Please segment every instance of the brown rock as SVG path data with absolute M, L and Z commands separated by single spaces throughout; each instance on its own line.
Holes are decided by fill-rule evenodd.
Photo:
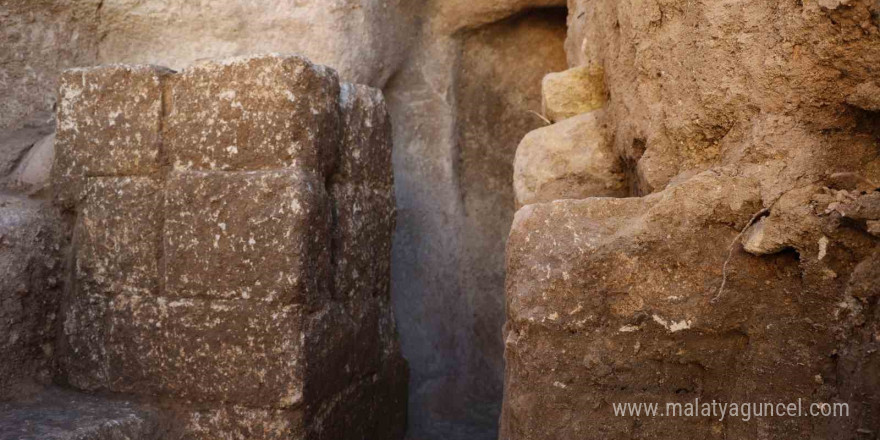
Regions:
M 160 134 L 162 106 L 162 83 L 170 71 L 163 68 L 147 66 L 110 66 L 66 71 L 60 79 L 56 142 L 59 146 L 53 171 L 53 178 L 59 202 L 71 207 L 83 184 L 83 177 L 100 176 L 143 176 L 156 172 L 159 167 Z
M 381 90 L 361 85 L 344 83 L 341 85 L 340 104 L 342 115 L 343 136 L 342 140 L 345 146 L 339 153 L 339 163 L 333 180 L 353 184 L 368 184 L 376 189 L 389 190 L 392 185 L 393 176 L 391 172 L 391 122 Z
M 86 183 L 68 200 L 76 209 L 72 283 L 62 333 L 63 373 L 70 385 L 88 391 L 127 393 L 163 404 L 172 435 L 184 438 L 358 438 L 376 435 L 402 436 L 405 421 L 407 370 L 399 351 L 389 300 L 390 243 L 394 211 L 391 171 L 390 125 L 381 95 L 373 89 L 346 85 L 341 93 L 334 73 L 298 57 L 267 56 L 206 63 L 179 74 L 166 74 L 163 153 L 173 165 L 138 171 L 139 176 L 75 176 Z M 63 186 L 72 180 L 78 163 L 61 161 L 55 181 Z M 75 158 L 76 142 L 58 142 L 59 155 Z M 90 90 L 101 83 L 86 78 L 82 87 Z M 82 117 L 75 109 L 63 118 L 75 121 Z M 90 101 L 106 99 L 97 88 Z
M 880 86 L 873 82 L 866 82 L 857 86 L 853 92 L 846 99 L 847 103 L 865 110 L 876 112 L 880 111 Z
M 54 367 L 55 346 L 54 341 L 63 280 L 60 273 L 67 232 L 58 213 L 47 203 L 8 195 L 0 195 L 0 354 L 0 402 L 27 393 L 33 383 L 48 383 L 51 379 L 51 372 Z
M 643 418 L 634 426 L 634 417 L 614 416 L 612 404 L 628 402 L 688 402 L 697 397 L 705 401 L 745 401 L 754 389 L 784 401 L 815 393 L 821 387 L 814 382 L 816 371 L 825 367 L 827 347 L 834 341 L 834 331 L 814 332 L 806 319 L 823 320 L 840 300 L 832 297 L 811 305 L 797 303 L 793 298 L 803 286 L 797 261 L 789 255 L 760 259 L 735 251 L 725 270 L 729 245 L 761 205 L 757 182 L 724 173 L 706 172 L 667 190 L 644 198 L 567 200 L 526 206 L 517 214 L 508 248 L 507 380 L 501 438 L 519 439 L 616 437 L 642 433 L 648 438 L 664 438 L 670 431 L 715 438 L 718 431 L 709 418 Z M 764 420 L 763 428 L 781 438 L 812 432 L 810 421 Z M 724 432 L 747 435 L 751 428 L 737 425 Z M 779 322 L 787 322 L 785 331 L 775 329 Z M 725 291 L 718 293 L 724 279 Z
M 148 177 L 97 177 L 86 179 L 80 214 L 74 227 L 77 294 L 93 294 L 109 296 L 125 293 L 148 295 L 157 295 L 159 285 L 159 255 L 161 243 L 161 229 L 163 196 L 160 182 Z
M 296 56 L 265 55 L 206 62 L 189 67 L 174 77 L 168 84 L 166 116 L 163 134 L 168 157 L 176 170 L 233 170 L 246 171 L 298 167 L 324 176 L 335 167 L 340 137 L 339 104 L 339 82 L 335 72 Z
M 319 304 L 329 296 L 329 231 L 330 219 L 323 185 L 314 174 L 293 169 L 275 171 L 247 172 L 174 172 L 168 177 L 164 233 L 166 295 L 173 297 L 237 298 L 299 303 Z

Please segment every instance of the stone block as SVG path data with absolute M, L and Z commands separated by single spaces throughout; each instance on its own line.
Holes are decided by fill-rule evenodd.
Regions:
M 340 138 L 339 82 L 335 72 L 322 66 L 317 66 L 298 56 L 264 55 L 260 56 L 205 62 L 188 68 L 173 77 L 168 85 L 164 140 L 169 159 L 177 170 L 261 170 L 292 167 L 299 167 L 325 175 L 335 166 Z
M 159 261 L 163 198 L 162 183 L 147 177 L 96 177 L 87 179 L 83 191 L 84 199 L 74 229 L 75 262 L 74 267 L 78 294 L 116 295 L 121 293 L 156 294 L 159 286 Z
M 229 402 L 246 406 L 268 408 L 288 408 L 302 403 L 305 365 L 308 359 L 303 355 L 307 345 L 314 342 L 303 332 L 306 316 L 302 307 L 297 305 L 279 305 L 260 301 L 230 300 L 174 299 L 122 295 L 113 299 L 108 305 L 105 347 L 109 377 L 108 389 L 117 392 L 160 395 L 201 402 Z
M 83 183 L 83 177 L 98 176 L 139 176 L 148 175 L 158 170 L 161 133 L 163 82 L 171 72 L 164 68 L 148 66 L 107 66 L 64 71 L 60 79 L 57 119 L 56 157 L 52 174 L 58 200 L 71 207 Z
M 567 118 L 601 108 L 605 103 L 604 70 L 598 67 L 580 66 L 561 72 L 551 73 L 545 76 L 542 81 L 542 104 L 544 116 L 553 122 L 557 122 Z
M 59 349 L 62 367 L 67 382 L 77 389 L 87 391 L 97 391 L 107 389 L 111 380 L 107 355 L 107 311 L 109 300 L 104 295 L 74 292 L 63 307 L 64 317 L 61 342 Z
M 368 184 L 376 188 L 389 189 L 393 183 L 393 174 L 391 170 L 391 155 L 392 151 L 391 136 L 391 123 L 381 91 L 367 86 L 344 83 L 341 87 L 340 107 L 342 112 L 343 132 L 343 139 L 338 168 L 333 181 L 355 184 Z
M 329 295 L 330 222 L 329 203 L 321 181 L 312 173 L 290 169 L 264 172 L 173 172 L 167 182 L 167 195 L 164 233 L 166 292 L 171 297 L 248 298 L 263 300 L 276 300 L 286 303 L 316 303 Z
M 561 199 L 580 199 L 588 197 L 624 197 L 627 193 L 627 185 L 622 161 L 614 152 L 602 120 L 603 115 L 600 110 L 575 116 L 552 125 L 528 132 L 517 148 L 514 164 L 514 187 L 518 206 Z

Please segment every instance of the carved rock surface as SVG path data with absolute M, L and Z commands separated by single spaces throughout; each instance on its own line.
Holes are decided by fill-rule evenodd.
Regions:
M 62 206 L 75 206 L 72 278 L 63 326 L 63 369 L 69 384 L 88 391 L 129 393 L 169 404 L 170 429 L 187 438 L 360 438 L 382 432 L 385 438 L 401 438 L 405 424 L 407 366 L 400 356 L 389 300 L 390 241 L 394 210 L 390 164 L 391 145 L 388 118 L 380 91 L 339 83 L 335 73 L 299 57 L 270 55 L 202 63 L 178 74 L 158 68 L 116 66 L 65 73 L 60 95 L 69 98 L 60 112 L 56 185 L 77 185 L 76 191 L 58 194 Z M 130 148 L 119 151 L 131 166 L 101 161 L 94 153 L 131 140 Z M 146 96 L 162 104 L 154 115 L 152 105 L 140 109 L 138 99 L 122 100 L 123 95 Z M 111 118 L 97 117 L 117 107 L 99 103 L 121 103 Z M 80 137 L 91 130 L 97 134 L 87 143 Z

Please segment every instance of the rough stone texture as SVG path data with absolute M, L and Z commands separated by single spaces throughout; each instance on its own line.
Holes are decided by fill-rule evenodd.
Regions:
M 499 22 L 528 10 L 534 10 L 543 8 L 564 7 L 567 3 L 563 0 L 489 0 L 479 1 L 457 0 L 444 0 L 429 3 L 429 11 L 426 15 L 431 18 L 428 26 L 434 31 L 442 35 L 453 34 L 460 31 L 472 30 L 487 25 Z
M 307 0 L 301 1 L 271 0 L 258 5 L 245 0 L 202 0 L 185 2 L 162 0 L 147 3 L 134 0 L 105 0 L 100 12 L 99 33 L 104 36 L 98 45 L 99 62 L 151 63 L 181 68 L 201 59 L 228 57 L 270 52 L 299 53 L 320 64 L 334 68 L 348 81 L 381 87 L 394 72 L 408 51 L 407 37 L 413 32 L 415 2 L 404 0 Z
M 513 184 L 516 194 L 517 206 L 561 199 L 577 199 L 596 196 L 619 197 L 627 195 L 628 191 L 623 163 L 612 149 L 609 136 L 604 126 L 604 113 L 600 110 L 582 114 L 530 132 L 522 140 L 517 148 L 514 166 Z
M 55 185 L 68 185 L 75 178 L 81 187 L 72 198 L 60 192 L 60 205 L 75 207 L 72 272 L 62 334 L 63 378 L 79 390 L 126 393 L 161 404 L 173 438 L 369 438 L 374 432 L 401 439 L 405 427 L 407 364 L 401 359 L 389 302 L 389 258 L 394 207 L 390 174 L 390 127 L 381 92 L 360 86 L 340 86 L 335 73 L 301 58 L 273 55 L 204 63 L 179 73 L 123 65 L 65 73 L 60 96 L 78 96 L 60 109 Z M 114 102 L 126 93 L 136 96 L 155 89 L 157 81 L 128 81 L 133 72 L 162 72 L 162 76 L 134 75 L 158 80 L 156 101 L 163 103 L 154 123 L 148 124 L 152 142 L 134 144 L 135 149 L 151 145 L 148 165 L 115 170 L 91 155 L 128 132 L 113 133 L 120 119 L 125 131 L 152 120 L 152 114 L 120 114 L 106 121 L 91 118 L 101 102 Z M 81 133 L 63 135 L 66 126 L 103 135 L 81 143 Z M 104 88 L 106 79 L 119 74 L 121 81 Z M 135 152 L 128 153 L 114 166 L 124 164 Z M 82 163 L 94 164 L 78 176 Z
M 32 384 L 50 382 L 54 367 L 55 327 L 61 284 L 61 249 L 65 246 L 59 214 L 45 202 L 8 195 L 0 195 L 0 353 L 4 353 L 0 361 L 0 402 L 28 392 Z
M 847 103 L 865 110 L 875 112 L 880 111 L 880 86 L 873 82 L 865 82 L 856 87 L 852 93 L 848 96 L 846 101 Z
M 162 106 L 162 79 L 171 72 L 166 69 L 147 66 L 112 66 L 97 68 L 67 70 L 60 78 L 56 142 L 67 147 L 57 150 L 53 178 L 59 200 L 65 205 L 72 205 L 81 194 L 86 177 L 103 176 L 144 176 L 158 171 Z
M 0 53 L 0 96 L 4 97 L 0 103 L 0 139 L 36 119 L 46 120 L 53 110 L 58 77 L 62 69 L 95 63 L 96 55 L 95 46 L 97 41 L 95 13 L 100 4 L 100 0 L 80 0 L 73 2 L 53 0 L 2 0 L 0 4 L 0 20 L 4 24 L 0 30 L 0 47 L 5 48 Z
M 601 67 L 593 67 L 583 66 L 572 68 L 562 72 L 551 73 L 545 76 L 542 81 L 542 108 L 544 116 L 554 123 L 567 118 L 594 110 L 602 107 L 606 100 L 605 96 L 604 73 Z
M 173 172 L 168 177 L 165 193 L 164 258 L 165 294 L 170 297 L 237 298 L 276 301 L 284 303 L 319 304 L 326 300 L 329 292 L 328 272 L 330 253 L 328 248 L 330 221 L 323 184 L 309 172 L 288 169 L 280 171 L 249 172 Z
M 799 142 L 822 140 L 823 130 L 852 129 L 862 110 L 852 108 L 845 100 L 864 84 L 876 80 L 874 69 L 879 59 L 877 6 L 875 0 L 854 0 L 828 8 L 815 0 L 787 3 L 750 2 L 736 5 L 721 2 L 699 1 L 685 9 L 670 0 L 649 0 L 644 2 L 576 1 L 569 5 L 569 35 L 565 45 L 571 66 L 602 66 L 610 99 L 607 108 L 616 152 L 636 161 L 639 174 L 645 184 L 645 193 L 660 190 L 676 175 L 689 170 L 702 170 L 720 162 L 738 160 L 730 155 L 742 150 L 742 135 L 751 131 L 769 117 L 790 116 L 807 129 L 799 139 L 782 140 L 777 149 L 786 149 Z M 774 136 L 795 126 L 783 123 L 776 127 L 765 125 L 762 137 Z M 643 158 L 638 155 L 637 143 L 646 147 Z M 750 34 L 748 45 L 741 39 Z
M 735 248 L 729 263 L 724 290 L 720 292 L 729 246 L 762 205 L 758 180 L 739 176 L 734 168 L 703 173 L 658 193 L 643 198 L 566 200 L 526 206 L 516 215 L 509 248 L 507 353 L 508 376 L 501 438 L 520 439 L 543 438 L 666 438 L 670 431 L 691 437 L 720 438 L 801 438 L 816 434 L 823 438 L 852 438 L 856 429 L 876 426 L 876 389 L 862 389 L 857 396 L 845 391 L 850 381 L 865 382 L 835 360 L 849 350 L 845 335 L 859 331 L 863 305 L 844 292 L 849 276 L 829 276 L 829 270 L 842 275 L 866 264 L 876 243 L 846 227 L 832 228 L 833 217 L 822 217 L 824 206 L 818 206 L 815 212 L 836 245 L 823 254 L 814 247 L 799 249 L 800 262 L 792 252 L 757 258 Z M 615 417 L 611 405 L 623 402 L 691 402 L 695 399 L 722 402 L 851 401 L 851 418 L 770 418 L 749 422 L 706 418 L 653 418 Z
M 496 323 L 501 313 L 500 275 L 500 249 L 511 219 L 509 186 L 491 200 L 506 200 L 483 221 L 475 218 L 485 211 L 468 213 L 476 227 L 487 230 L 469 235 L 473 239 L 492 236 L 494 243 L 477 239 L 467 252 L 475 252 L 470 261 L 493 261 L 486 271 L 461 262 L 458 229 L 465 221 L 462 193 L 476 193 L 473 187 L 465 192 L 459 182 L 460 165 L 456 116 L 464 111 L 455 104 L 459 78 L 467 79 L 459 66 L 461 43 L 470 31 L 518 14 L 528 16 L 538 8 L 565 6 L 565 0 L 481 0 L 477 1 L 357 0 L 270 0 L 257 3 L 245 0 L 150 0 L 0 0 L 0 47 L 11 48 L 0 55 L 0 110 L 0 139 L 31 121 L 44 128 L 53 125 L 38 113 L 50 113 L 56 100 L 56 81 L 62 68 L 124 62 L 164 65 L 179 69 L 201 59 L 269 52 L 300 53 L 338 70 L 342 79 L 384 88 L 388 96 L 396 95 L 405 101 L 390 106 L 397 144 L 413 143 L 406 154 L 396 156 L 397 193 L 407 208 L 397 229 L 394 260 L 408 262 L 396 265 L 394 301 L 399 311 L 424 310 L 401 319 L 412 337 L 405 348 L 407 356 L 431 367 L 417 367 L 433 377 L 459 375 L 456 344 L 468 344 L 471 325 L 454 323 L 472 320 L 480 323 L 480 347 L 489 347 L 489 367 L 479 371 L 495 371 L 500 364 Z M 523 40 L 506 39 L 518 43 L 520 56 L 494 57 L 504 78 L 516 78 L 519 66 L 559 51 L 559 38 Z M 524 132 L 502 129 L 505 122 L 485 113 L 486 126 L 498 134 L 497 142 L 488 137 L 478 142 L 498 146 L 506 170 L 512 160 L 512 146 Z M 420 407 L 463 408 L 453 396 L 463 395 L 438 381 L 424 396 L 452 396 L 448 399 L 421 399 Z M 463 294 L 458 279 L 466 269 L 469 277 L 492 279 L 495 286 L 490 292 L 466 288 L 474 294 Z M 516 123 L 538 121 L 529 111 L 540 112 L 540 105 L 524 104 L 530 97 L 509 110 L 523 113 Z M 46 134 L 29 137 L 13 157 L 16 161 L 31 155 L 27 150 Z M 371 194 L 365 187 L 326 187 L 341 194 Z M 374 204 L 383 204 L 388 195 L 373 188 Z M 531 94 L 540 85 L 523 76 Z M 443 323 L 452 310 L 459 317 Z M 168 165 L 167 156 L 160 155 L 160 165 Z M 446 336 L 459 332 L 455 343 Z M 412 434 L 425 439 L 425 430 Z M 499 40 L 498 47 L 514 51 Z M 494 173 L 487 180 L 501 182 Z M 546 71 L 564 70 L 564 64 Z M 361 205 L 350 203 L 352 211 Z
M 33 145 L 27 153 L 23 155 L 18 165 L 9 177 L 10 183 L 7 185 L 13 188 L 31 194 L 35 194 L 47 188 L 50 182 L 52 165 L 54 161 L 54 146 L 56 135 L 53 133 L 45 136 L 35 143 Z
M 880 57 L 877 2 L 692 2 L 686 6 L 670 1 L 576 1 L 570 2 L 567 50 L 570 65 L 603 67 L 609 99 L 603 109 L 614 155 L 623 163 L 631 194 L 645 197 L 564 200 L 526 205 L 517 213 L 508 247 L 506 354 L 507 370 L 501 439 L 647 438 L 868 438 L 876 433 L 880 417 L 877 351 L 876 252 L 879 240 L 871 233 L 878 214 L 880 118 L 862 98 Z M 747 422 L 734 418 L 615 417 L 613 403 L 693 402 L 696 397 L 702 402 L 847 402 L 849 418 L 763 417 Z
M 155 409 L 123 400 L 98 398 L 65 390 L 50 388 L 36 395 L 16 401 L 0 403 L 0 438 L 12 440 L 157 440 L 163 438 L 158 413 Z
M 339 84 L 336 72 L 297 56 L 258 56 L 204 62 L 189 68 L 170 79 L 166 96 L 167 104 L 163 137 L 168 158 L 175 169 L 214 170 L 252 170 L 301 167 L 323 175 L 335 167 L 339 137 Z

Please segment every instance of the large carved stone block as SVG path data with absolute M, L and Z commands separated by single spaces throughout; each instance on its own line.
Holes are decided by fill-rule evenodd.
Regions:
M 312 173 L 289 169 L 263 172 L 173 172 L 168 179 L 164 235 L 166 294 L 172 297 L 249 298 L 287 303 L 318 303 L 326 299 L 329 291 L 330 233 L 330 215 L 327 197 L 322 182 Z
M 302 167 L 324 175 L 334 169 L 341 134 L 339 118 L 339 82 L 335 72 L 322 66 L 315 66 L 303 57 L 263 56 L 204 62 L 186 69 L 171 79 L 166 92 L 167 107 L 163 135 L 169 158 L 175 169 L 214 170 L 254 170 L 290 167 Z
M 149 66 L 108 66 L 66 71 L 60 78 L 58 110 L 57 143 L 65 147 L 58 149 L 53 172 L 58 198 L 71 206 L 84 183 L 83 177 L 102 176 L 144 176 L 158 171 L 161 136 L 162 91 L 164 81 L 171 72 L 164 68 Z
M 272 55 L 204 63 L 179 73 L 163 73 L 159 96 L 165 107 L 158 115 L 156 144 L 161 146 L 150 167 L 107 168 L 107 173 L 80 172 L 78 138 L 58 136 L 59 155 L 71 159 L 58 162 L 55 185 L 65 186 L 76 179 L 80 189 L 59 199 L 74 210 L 76 220 L 70 296 L 65 305 L 62 353 L 65 377 L 72 386 L 89 391 L 127 393 L 166 404 L 172 435 L 183 438 L 384 438 L 402 438 L 405 421 L 407 370 L 398 348 L 389 300 L 390 245 L 394 211 L 391 170 L 390 122 L 380 92 L 362 86 L 339 85 L 335 73 L 301 58 Z M 98 100 L 116 98 L 115 87 L 102 96 L 102 77 L 82 79 L 82 88 L 93 91 L 69 111 L 59 113 L 60 123 L 112 130 L 112 120 L 94 122 L 76 111 L 81 107 L 89 115 Z
M 159 284 L 159 256 L 163 198 L 161 181 L 146 177 L 97 177 L 87 179 L 83 192 L 84 196 L 79 217 L 74 228 L 75 246 L 75 272 L 78 294 L 97 294 L 111 296 L 122 293 L 133 293 L 147 295 L 157 295 Z

